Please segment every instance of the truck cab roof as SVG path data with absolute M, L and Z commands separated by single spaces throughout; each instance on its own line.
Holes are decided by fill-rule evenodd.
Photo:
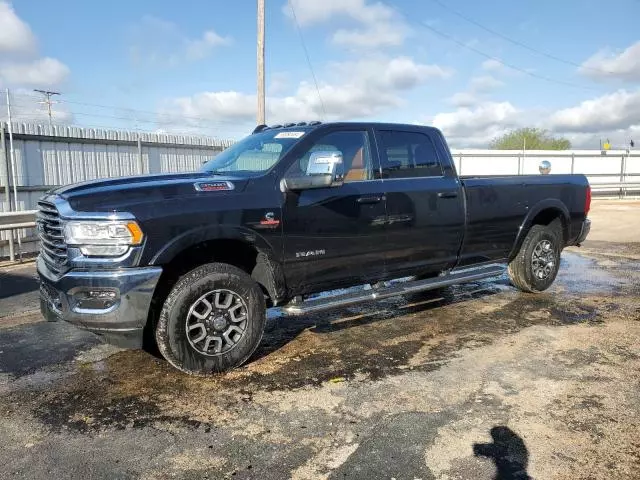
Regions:
M 297 131 L 302 130 L 306 132 L 336 127 L 348 129 L 359 128 L 375 128 L 387 130 L 400 129 L 414 129 L 418 128 L 440 132 L 437 128 L 430 126 L 415 124 L 394 123 L 384 122 L 327 122 L 314 121 L 310 122 L 296 122 L 272 125 L 259 125 L 254 129 L 252 133 L 258 133 L 270 130 Z

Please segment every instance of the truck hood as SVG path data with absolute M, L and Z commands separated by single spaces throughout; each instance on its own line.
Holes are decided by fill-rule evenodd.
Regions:
M 201 195 L 217 195 L 222 196 L 240 193 L 246 186 L 249 179 L 242 177 L 216 175 L 200 172 L 193 173 L 159 174 L 104 179 L 84 182 L 58 188 L 49 193 L 66 199 L 74 210 L 87 212 L 114 211 L 121 211 L 126 210 L 133 205 L 166 201 L 171 199 L 184 198 Z M 209 184 L 226 181 L 231 183 L 233 190 L 225 190 L 204 192 L 196 190 L 196 184 L 204 183 Z

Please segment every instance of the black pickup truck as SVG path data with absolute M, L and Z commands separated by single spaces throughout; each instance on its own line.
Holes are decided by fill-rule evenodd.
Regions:
M 459 177 L 444 137 L 436 128 L 402 124 L 305 122 L 271 127 L 259 125 L 253 133 L 205 163 L 200 172 L 106 179 L 58 188 L 41 199 L 36 221 L 42 245 L 37 265 L 41 283 L 41 309 L 47 320 L 62 319 L 102 335 L 110 342 L 141 347 L 145 333 L 151 333 L 162 355 L 175 367 L 189 373 L 223 372 L 246 362 L 261 341 L 268 307 L 280 307 L 288 314 L 295 315 L 501 275 L 507 269 L 513 284 L 527 293 L 546 290 L 557 276 L 562 248 L 582 242 L 589 232 L 590 186 L 583 175 L 555 175 Z M 372 286 L 334 296 L 314 294 L 357 285 Z

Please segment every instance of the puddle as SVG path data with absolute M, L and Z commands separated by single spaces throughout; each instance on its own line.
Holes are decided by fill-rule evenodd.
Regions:
M 70 429 L 85 432 L 107 429 L 140 428 L 158 422 L 173 422 L 191 429 L 204 423 L 208 429 L 240 417 L 246 408 L 257 408 L 253 403 L 254 395 L 314 388 L 341 377 L 341 383 L 372 381 L 411 370 L 428 371 L 440 368 L 456 358 L 460 350 L 504 341 L 505 336 L 534 325 L 564 326 L 579 323 L 599 324 L 622 308 L 617 302 L 616 293 L 625 289 L 627 283 L 593 260 L 565 251 L 558 281 L 550 291 L 537 295 L 524 294 L 510 287 L 506 277 L 456 286 L 308 316 L 287 318 L 273 308 L 269 313 L 269 327 L 259 348 L 246 366 L 226 374 L 209 378 L 189 377 L 171 368 L 166 362 L 142 351 L 113 351 L 103 347 L 93 347 L 76 360 L 80 366 L 75 373 L 59 380 L 56 385 L 37 388 L 37 378 L 29 392 L 14 391 L 7 396 L 11 404 L 24 405 L 52 429 Z
M 624 281 L 609 271 L 610 266 L 602 266 L 597 260 L 566 251 L 562 254 L 560 271 L 556 280 L 556 284 L 561 286 L 567 291 L 573 293 L 585 292 L 618 293 Z

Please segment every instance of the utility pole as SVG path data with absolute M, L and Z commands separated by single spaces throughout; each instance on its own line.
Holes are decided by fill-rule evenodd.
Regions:
M 257 99 L 258 103 L 257 108 L 257 124 L 262 125 L 266 123 L 265 118 L 265 86 L 264 63 L 264 58 L 265 48 L 264 44 L 265 36 L 265 0 L 257 0 Z
M 17 187 L 18 180 L 16 170 L 15 154 L 14 147 L 13 138 L 12 115 L 10 97 L 10 91 L 8 87 L 6 90 L 7 113 L 8 121 L 8 128 L 10 152 L 10 156 L 11 170 L 13 182 L 14 211 L 19 211 Z M 21 241 L 20 230 L 18 230 L 17 235 L 20 260 L 22 260 L 22 245 Z M 13 235 L 13 230 L 10 234 Z
M 50 91 L 44 90 L 34 89 L 34 91 L 42 94 L 47 98 L 43 101 L 38 103 L 47 105 L 49 122 L 50 127 L 52 127 L 52 102 L 51 97 L 54 95 L 60 95 L 60 92 Z
M 4 164 L 4 182 L 5 186 L 4 190 L 5 196 L 5 210 L 9 213 L 11 210 L 10 175 L 9 173 L 10 169 L 9 158 L 7 154 L 5 135 L 5 126 L 4 122 L 0 122 L 0 159 Z M 9 258 L 11 262 L 15 261 L 14 246 L 14 237 L 12 229 L 8 234 L 9 250 Z

